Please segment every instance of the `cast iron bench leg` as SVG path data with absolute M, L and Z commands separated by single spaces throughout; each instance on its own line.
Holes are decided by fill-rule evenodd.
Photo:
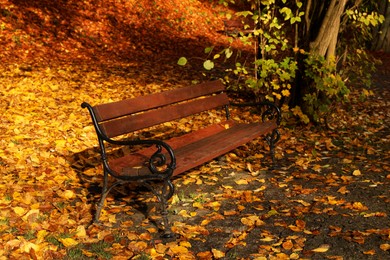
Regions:
M 168 204 L 168 200 L 173 196 L 174 192 L 174 186 L 170 180 L 166 179 L 167 180 L 164 180 L 162 184 L 161 191 L 157 191 L 157 189 L 153 187 L 153 185 L 147 182 L 143 184 L 150 189 L 157 198 L 160 204 L 161 208 L 160 214 L 161 214 L 163 222 L 164 228 L 164 232 L 162 236 L 164 238 L 173 238 L 174 234 L 171 229 L 171 226 L 168 219 L 168 210 L 167 212 Z
M 108 186 L 108 175 L 105 171 L 104 175 L 104 179 L 103 186 L 100 199 L 97 205 L 94 219 L 94 223 L 98 223 L 102 209 L 104 206 L 105 201 L 107 196 L 112 189 L 113 188 L 121 184 L 123 184 L 123 182 L 118 180 L 109 187 Z
M 270 154 L 272 162 L 272 168 L 274 167 L 275 163 L 275 147 L 276 141 L 277 143 L 280 138 L 280 134 L 278 130 L 279 129 L 276 129 L 271 132 L 273 133 L 268 134 L 265 138 L 265 139 L 270 147 Z

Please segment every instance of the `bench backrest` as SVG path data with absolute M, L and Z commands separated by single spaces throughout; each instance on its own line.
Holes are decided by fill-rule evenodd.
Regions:
M 120 101 L 104 104 L 94 106 L 93 109 L 100 128 L 107 137 L 111 138 L 156 125 L 212 109 L 224 106 L 230 104 L 227 95 L 223 91 L 226 89 L 220 80 L 195 85 L 172 90 Z

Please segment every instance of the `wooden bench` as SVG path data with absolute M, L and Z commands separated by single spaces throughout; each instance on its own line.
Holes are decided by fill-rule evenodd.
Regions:
M 120 101 L 92 106 L 85 102 L 81 106 L 89 110 L 98 138 L 104 174 L 103 186 L 100 201 L 97 206 L 94 222 L 98 221 L 107 195 L 113 187 L 128 182 L 136 182 L 149 188 L 156 196 L 162 208 L 161 212 L 164 228 L 164 237 L 172 236 L 171 230 L 167 215 L 167 202 L 174 193 L 174 186 L 171 181 L 172 177 L 176 176 L 226 153 L 260 136 L 265 136 L 273 158 L 275 144 L 280 137 L 277 128 L 281 120 L 280 109 L 272 103 L 258 103 L 234 104 L 240 106 L 254 106 L 263 110 L 262 117 L 262 122 L 242 123 L 232 120 L 229 111 L 229 100 L 222 82 L 218 80 Z M 120 137 L 164 123 L 214 109 L 222 109 L 225 118 L 219 123 L 209 125 L 197 130 L 165 140 L 132 138 L 122 139 Z M 107 148 L 114 145 L 126 146 L 133 150 L 129 153 L 118 157 L 110 158 Z M 109 186 L 108 176 L 114 177 L 114 182 Z

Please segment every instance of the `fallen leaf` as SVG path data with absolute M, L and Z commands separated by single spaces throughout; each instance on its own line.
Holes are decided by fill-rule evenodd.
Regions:
M 329 250 L 330 246 L 329 244 L 324 244 L 319 247 L 315 249 L 311 250 L 312 252 L 321 253 L 327 252 Z
M 386 251 L 390 250 L 390 244 L 386 243 L 387 244 L 381 244 L 380 247 L 381 250 Z
M 291 240 L 289 240 L 282 243 L 282 245 L 283 249 L 288 250 L 292 249 L 293 247 L 293 242 L 292 244 Z
M 216 249 L 212 249 L 211 251 L 212 251 L 213 256 L 215 259 L 219 259 L 225 257 L 225 253 L 221 251 Z
M 71 247 L 75 246 L 79 244 L 77 241 L 72 238 L 59 238 L 58 241 L 59 241 L 66 247 Z
M 372 250 L 364 251 L 363 254 L 368 255 L 375 255 L 376 253 L 376 252 L 373 248 Z
M 201 260 L 207 260 L 212 259 L 213 256 L 211 252 L 207 251 L 203 252 L 199 252 L 197 255 L 198 259 Z

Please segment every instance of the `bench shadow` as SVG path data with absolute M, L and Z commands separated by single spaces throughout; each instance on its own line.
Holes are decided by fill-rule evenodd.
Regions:
M 75 153 L 65 158 L 71 167 L 77 174 L 80 183 L 82 187 L 88 190 L 87 200 L 92 204 L 95 205 L 99 202 L 103 184 L 103 171 L 99 149 L 98 147 L 92 147 L 76 153 Z M 150 212 L 153 208 L 153 203 L 149 205 L 144 201 L 138 198 L 149 197 L 152 193 L 144 186 L 134 183 L 125 183 L 127 184 L 120 185 L 112 189 L 108 196 L 114 198 L 115 201 L 124 203 L 140 213 L 141 213 L 144 218 L 148 218 L 152 224 L 159 226 L 156 222 L 150 218 L 151 216 Z M 124 152 L 117 150 L 110 154 L 110 156 L 118 156 Z M 91 210 L 92 217 L 96 212 L 96 205 Z

